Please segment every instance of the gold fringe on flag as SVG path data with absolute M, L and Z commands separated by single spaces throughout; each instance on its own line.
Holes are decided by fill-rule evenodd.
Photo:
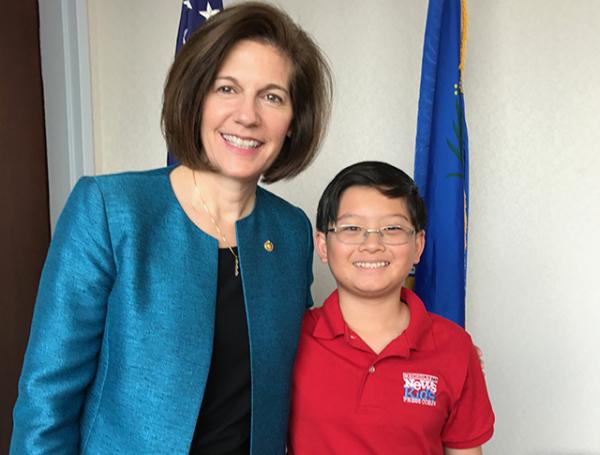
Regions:
M 463 74 L 466 55 L 466 49 L 468 34 L 468 23 L 467 0 L 461 0 L 461 33 L 460 56 L 459 71 L 460 83 L 459 83 L 462 93 L 463 81 Z M 464 249 L 466 254 L 467 248 L 467 236 L 468 226 L 467 203 L 467 199 L 466 192 L 463 191 L 464 201 Z
M 466 56 L 466 50 L 468 34 L 468 19 L 467 4 L 467 0 L 461 0 L 461 31 L 460 58 L 459 68 L 460 72 L 460 86 L 462 92 L 462 78 Z

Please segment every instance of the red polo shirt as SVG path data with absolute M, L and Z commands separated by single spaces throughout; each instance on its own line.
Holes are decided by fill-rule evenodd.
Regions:
M 419 298 L 409 290 L 403 289 L 401 299 L 407 303 L 410 311 L 410 323 L 406 330 L 377 355 L 343 321 L 336 290 L 325 302 L 323 307 L 307 312 L 303 324 L 294 373 L 288 449 L 290 454 L 301 455 L 330 454 L 378 454 L 443 454 L 443 447 L 468 448 L 480 446 L 493 435 L 494 417 L 478 358 L 469 335 L 459 326 L 439 316 L 428 313 Z

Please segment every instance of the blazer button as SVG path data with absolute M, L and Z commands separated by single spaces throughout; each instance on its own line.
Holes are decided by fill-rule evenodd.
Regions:
M 273 251 L 274 247 L 273 243 L 269 240 L 266 240 L 264 243 L 264 249 L 269 253 Z

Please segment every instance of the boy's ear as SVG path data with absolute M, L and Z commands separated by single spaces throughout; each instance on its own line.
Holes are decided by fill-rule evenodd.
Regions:
M 420 258 L 424 250 L 425 244 L 425 230 L 423 230 L 417 233 L 416 234 L 416 249 L 415 253 L 414 264 L 418 264 L 420 260 Z
M 326 234 L 322 232 L 317 231 L 315 234 L 315 249 L 320 259 L 323 263 L 327 263 L 327 249 Z

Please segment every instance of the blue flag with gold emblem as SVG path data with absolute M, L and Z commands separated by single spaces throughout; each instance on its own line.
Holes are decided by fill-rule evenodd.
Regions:
M 467 245 L 468 193 L 468 146 L 463 94 L 461 81 L 466 37 L 466 0 L 429 0 L 422 64 L 415 157 L 415 180 L 426 202 L 429 220 L 426 230 L 426 246 L 415 275 L 415 290 L 429 310 L 464 326 Z
M 185 43 L 190 35 L 203 24 L 208 19 L 219 12 L 223 9 L 223 4 L 222 0 L 183 0 L 176 45 L 176 54 Z M 174 157 L 169 153 L 167 157 L 167 161 L 168 165 L 177 163 Z

